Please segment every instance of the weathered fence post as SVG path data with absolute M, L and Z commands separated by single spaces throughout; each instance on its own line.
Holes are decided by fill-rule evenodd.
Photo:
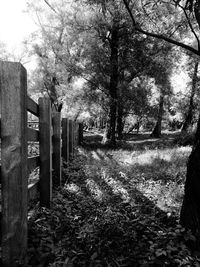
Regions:
M 62 156 L 67 163 L 69 160 L 69 120 L 67 118 L 63 118 L 62 121 Z
M 73 122 L 73 156 L 74 154 L 74 153 L 76 145 L 76 122 L 73 121 L 72 124 Z
M 78 122 L 75 122 L 75 145 L 77 148 L 78 144 L 78 137 L 79 139 L 78 130 L 79 126 Z
M 52 141 L 51 120 L 51 107 L 50 100 L 47 98 L 39 98 L 39 126 L 40 136 L 39 140 L 40 144 L 40 178 L 39 182 L 40 194 L 40 205 L 49 208 L 52 198 Z
M 73 157 L 73 148 L 74 144 L 72 143 L 74 143 L 73 132 L 73 127 L 74 129 L 73 125 L 73 121 L 71 120 L 69 120 L 69 158 L 72 159 Z
M 79 127 L 78 134 L 79 138 L 78 136 L 78 143 L 80 146 L 83 142 L 83 123 L 79 123 Z
M 27 74 L 25 69 L 20 63 L 0 62 L 0 88 L 1 110 L 1 137 L 2 141 L 1 160 L 2 198 L 2 265 L 5 267 L 26 266 L 27 236 L 27 192 L 28 188 L 27 171 L 27 120 L 26 103 L 27 81 Z
M 54 187 L 56 185 L 61 186 L 61 113 L 59 112 L 54 112 L 53 115 L 52 119 L 53 127 L 53 164 L 54 174 L 53 181 L 53 185 Z

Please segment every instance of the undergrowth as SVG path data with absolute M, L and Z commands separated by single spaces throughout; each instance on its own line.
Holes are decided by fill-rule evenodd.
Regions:
M 35 214 L 29 222 L 29 266 L 36 266 L 97 267 L 106 266 L 110 267 L 165 266 L 200 266 L 200 254 L 194 248 L 193 253 L 190 249 L 195 243 L 195 238 L 190 231 L 187 231 L 179 225 L 178 220 L 183 193 L 183 187 L 185 176 L 187 158 L 190 152 L 190 147 L 183 148 L 179 147 L 168 148 L 163 146 L 146 148 L 139 151 L 123 148 L 115 150 L 100 148 L 92 149 L 87 146 L 78 150 L 73 162 L 63 167 L 63 177 L 66 181 L 65 186 L 54 191 L 51 209 L 37 208 Z

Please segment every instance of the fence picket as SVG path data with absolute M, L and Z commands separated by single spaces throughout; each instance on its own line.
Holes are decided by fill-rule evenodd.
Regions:
M 62 156 L 67 163 L 69 160 L 69 120 L 67 118 L 63 118 L 62 121 Z
M 73 158 L 75 146 L 82 136 L 77 124 L 65 117 L 62 121 L 62 138 L 61 135 L 61 114 L 57 112 L 52 112 L 51 104 L 49 98 L 39 98 L 39 105 L 27 96 L 27 76 L 26 71 L 20 63 L 4 62 L 0 62 L 0 106 L 1 110 L 0 123 L 1 149 L 1 155 L 0 178 L 2 185 L 2 214 L 0 214 L 2 239 L 2 261 L 0 265 L 7 267 L 27 266 L 26 260 L 27 244 L 27 220 L 28 200 L 34 199 L 40 192 L 40 205 L 49 208 L 52 200 L 52 159 L 53 157 L 53 168 L 55 172 L 55 178 L 53 185 L 61 185 L 61 150 L 63 158 L 67 161 Z M 40 155 L 34 156 L 28 158 L 28 141 L 35 142 L 39 141 L 39 147 Z M 39 182 L 35 181 L 28 185 L 28 176 L 36 167 L 40 167 L 40 173 Z M 37 125 L 37 121 L 27 123 L 27 111 L 39 118 L 39 131 L 26 126 Z
M 51 203 L 52 197 L 52 157 L 51 153 L 52 149 L 52 145 L 51 124 L 51 107 L 50 100 L 47 98 L 39 98 L 39 124 L 40 138 L 39 142 L 40 146 L 40 178 L 39 182 L 40 194 L 40 205 L 49 208 Z
M 59 112 L 53 112 L 53 116 L 52 120 L 53 126 L 53 163 L 54 175 L 53 183 L 54 187 L 56 185 L 61 186 L 61 113 Z
M 69 159 L 72 159 L 73 157 L 73 147 L 74 143 L 73 136 L 73 121 L 71 120 L 69 120 Z
M 26 127 L 27 123 L 26 100 L 27 82 L 27 76 L 26 71 L 20 63 L 0 62 L 0 70 L 1 78 L 0 82 L 1 94 L 1 133 L 2 143 L 1 160 L 2 198 L 2 265 L 5 267 L 26 266 L 27 234 L 27 190 L 28 186 L 27 181 L 27 131 Z
M 79 123 L 78 137 L 78 145 L 81 145 L 83 141 L 83 124 L 81 123 Z

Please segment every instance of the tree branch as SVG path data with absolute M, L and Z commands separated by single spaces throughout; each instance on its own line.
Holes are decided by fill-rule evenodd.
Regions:
M 52 5 L 46 0 L 43 1 L 49 6 L 52 11 L 58 15 L 58 13 Z
M 178 3 L 178 6 L 182 9 L 187 20 L 189 26 L 191 30 L 197 41 L 198 45 L 198 50 L 200 50 L 200 42 L 198 37 L 192 25 L 189 17 L 185 8 L 184 8 L 180 5 Z
M 200 51 L 195 49 L 194 48 L 190 46 L 180 42 L 172 39 L 168 37 L 161 34 L 160 34 L 149 32 L 138 27 L 135 20 L 131 10 L 126 0 L 123 0 L 125 6 L 131 18 L 135 31 L 139 32 L 148 36 L 163 40 L 167 42 L 175 45 L 185 49 L 197 55 L 200 55 Z

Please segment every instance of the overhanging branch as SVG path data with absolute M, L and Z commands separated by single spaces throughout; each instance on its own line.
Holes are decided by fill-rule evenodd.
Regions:
M 48 0 L 44 0 L 44 1 L 49 7 L 52 11 L 58 15 L 58 13 L 55 9 L 49 2 Z
M 168 37 L 161 34 L 159 34 L 147 31 L 142 29 L 143 28 L 138 27 L 135 20 L 131 10 L 129 6 L 129 5 L 126 0 L 123 0 L 125 6 L 129 14 L 133 24 L 133 26 L 135 30 L 136 31 L 146 35 L 152 37 L 163 40 L 167 42 L 175 45 L 185 49 L 197 55 L 200 55 L 200 51 L 195 49 L 194 48 L 190 46 L 180 42 L 172 39 Z

